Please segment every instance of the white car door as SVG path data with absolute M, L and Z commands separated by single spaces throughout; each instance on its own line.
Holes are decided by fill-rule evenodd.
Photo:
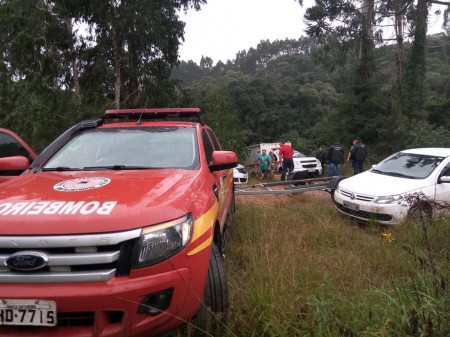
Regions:
M 450 164 L 449 162 L 440 172 L 436 182 L 435 195 L 435 200 L 438 202 L 442 202 L 450 204 Z M 443 210 L 438 210 L 437 209 L 438 213 L 442 213 Z M 446 213 L 450 213 L 448 209 Z M 441 178 L 444 177 L 444 179 Z

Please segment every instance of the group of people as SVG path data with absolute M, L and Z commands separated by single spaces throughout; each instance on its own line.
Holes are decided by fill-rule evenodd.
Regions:
M 347 157 L 345 159 L 344 148 L 341 143 L 337 140 L 330 146 L 326 154 L 322 145 L 319 147 L 319 151 L 316 155 L 316 157 L 321 163 L 323 175 L 325 172 L 325 168 L 328 163 L 327 176 L 339 176 L 341 173 L 341 168 L 345 161 L 352 162 L 353 174 L 355 175 L 364 171 L 365 169 L 364 165 L 367 154 L 367 150 L 366 145 L 362 142 L 360 138 L 356 137 L 352 139 L 352 144 Z M 293 159 L 294 151 L 291 145 L 286 143 L 283 139 L 280 142 L 279 155 L 282 160 L 281 181 L 285 181 L 287 173 L 294 171 L 294 164 Z M 260 178 L 267 176 L 271 173 L 271 164 L 277 160 L 275 153 L 272 150 L 268 155 L 265 148 L 259 154 L 257 160 L 258 169 Z
M 286 179 L 287 172 L 292 172 L 294 169 L 294 164 L 293 159 L 294 151 L 291 145 L 286 143 L 284 140 L 280 140 L 279 156 L 281 157 L 282 161 L 281 181 L 285 181 Z M 271 164 L 278 160 L 276 155 L 272 150 L 268 155 L 266 149 L 262 149 L 257 158 L 258 171 L 260 179 L 271 174 Z
M 348 154 L 346 159 L 344 153 L 344 148 L 341 143 L 337 140 L 330 146 L 328 152 L 324 153 L 323 146 L 319 146 L 319 151 L 316 155 L 316 157 L 321 163 L 323 171 L 325 173 L 325 165 L 328 163 L 327 176 L 339 176 L 341 173 L 341 167 L 345 162 L 352 162 L 353 174 L 355 175 L 364 171 L 365 167 L 364 165 L 367 154 L 367 147 L 358 137 L 354 137 Z

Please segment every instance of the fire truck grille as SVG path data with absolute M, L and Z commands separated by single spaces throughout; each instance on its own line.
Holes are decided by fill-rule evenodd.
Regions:
M 95 316 L 93 312 L 76 312 L 74 313 L 58 313 L 58 321 L 57 325 L 60 326 L 68 327 L 79 326 L 93 326 L 94 322 Z
M 141 231 L 139 228 L 131 231 L 85 235 L 39 236 L 0 236 L 0 283 L 60 283 L 105 281 L 115 277 L 121 277 L 129 275 L 135 245 Z

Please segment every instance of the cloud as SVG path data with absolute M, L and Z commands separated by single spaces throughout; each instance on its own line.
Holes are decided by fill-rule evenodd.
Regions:
M 236 53 L 243 50 L 247 50 L 251 47 L 255 48 L 261 40 L 272 40 L 297 39 L 304 35 L 304 24 L 303 20 L 304 10 L 295 0 L 208 0 L 208 4 L 203 6 L 200 11 L 189 10 L 186 15 L 180 12 L 180 19 L 186 23 L 185 32 L 185 41 L 180 47 L 179 53 L 181 60 L 199 62 L 202 56 L 211 57 L 215 63 L 220 60 L 224 62 L 235 59 Z

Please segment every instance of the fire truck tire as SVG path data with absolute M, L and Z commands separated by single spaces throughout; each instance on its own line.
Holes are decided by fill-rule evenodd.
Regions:
M 202 302 L 195 321 L 196 325 L 195 334 L 196 337 L 219 336 L 226 330 L 226 322 L 228 306 L 228 289 L 225 275 L 225 271 L 223 257 L 220 253 L 218 248 L 213 243 L 206 284 Z

